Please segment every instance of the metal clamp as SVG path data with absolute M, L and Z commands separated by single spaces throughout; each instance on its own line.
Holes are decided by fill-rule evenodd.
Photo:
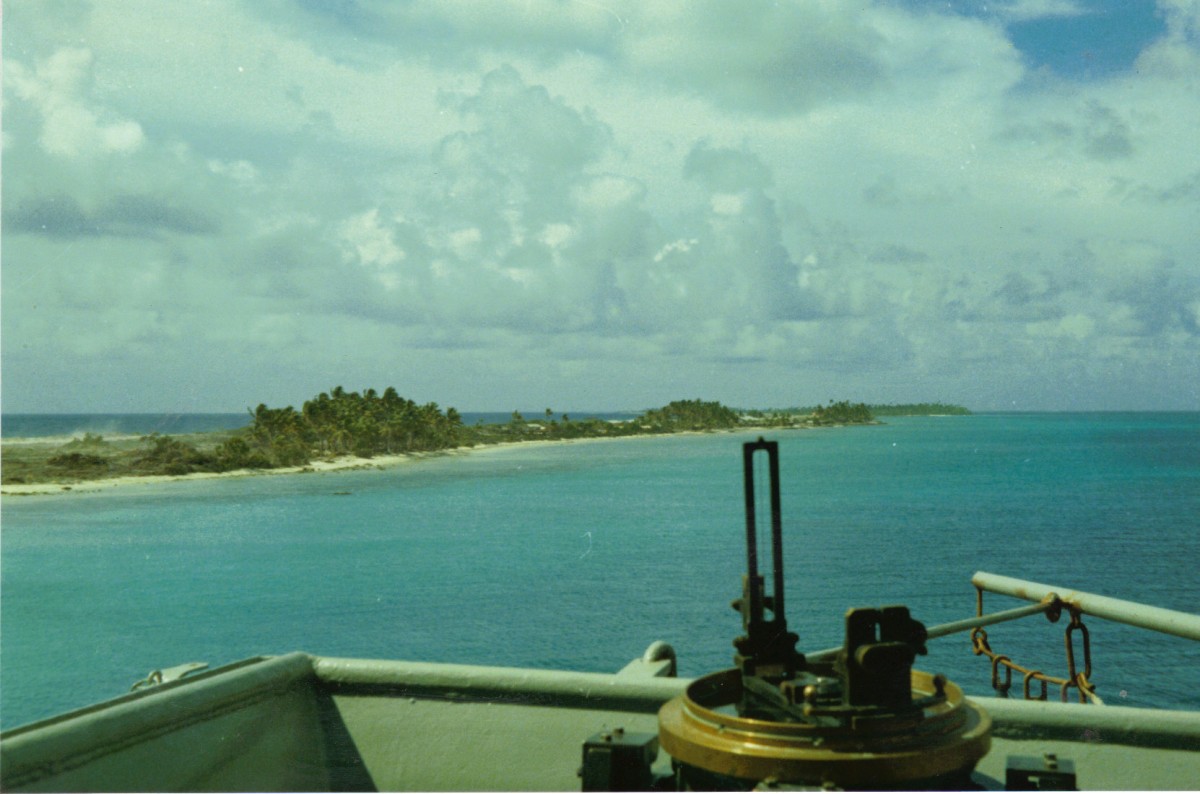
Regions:
M 191 662 L 164 669 L 151 671 L 146 678 L 135 682 L 131 687 L 131 692 L 179 680 L 192 673 L 207 668 L 209 663 L 201 662 Z

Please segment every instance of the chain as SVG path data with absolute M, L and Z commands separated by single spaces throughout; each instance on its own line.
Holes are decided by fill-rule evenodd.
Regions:
M 1070 614 L 1070 621 L 1065 633 L 1065 639 L 1068 673 L 1066 678 L 1045 674 L 1041 671 L 1024 667 L 1012 661 L 1010 657 L 995 652 L 989 645 L 986 631 L 981 627 L 974 628 L 971 633 L 973 654 L 987 656 L 991 662 L 992 688 L 1003 698 L 1008 698 L 1012 686 L 1013 670 L 1023 675 L 1023 695 L 1026 700 L 1048 700 L 1048 683 L 1060 687 L 1061 700 L 1066 703 L 1069 699 L 1068 692 L 1073 687 L 1078 690 L 1080 702 L 1102 705 L 1103 701 L 1096 695 L 1095 686 L 1091 681 L 1092 670 L 1089 631 L 1082 621 L 1082 612 L 1068 603 L 1066 607 Z M 1073 636 L 1077 632 L 1081 638 L 1083 671 L 1077 669 Z M 977 615 L 983 616 L 983 590 L 977 587 Z M 1035 696 L 1030 687 L 1034 681 L 1040 683 L 1040 692 Z M 1058 614 L 1047 614 L 1051 621 L 1056 620 Z
M 1095 686 L 1089 681 L 1092 673 L 1090 646 L 1090 637 L 1088 629 L 1082 622 L 1082 613 L 1076 608 L 1068 606 L 1071 617 L 1065 636 L 1065 643 L 1070 681 L 1078 688 L 1080 703 L 1086 703 L 1089 699 L 1094 703 L 1102 705 L 1103 701 L 1095 694 Z M 1081 637 L 1084 666 L 1084 671 L 1076 671 L 1074 648 L 1072 636 L 1077 629 Z M 1063 685 L 1063 699 L 1066 700 L 1067 685 Z

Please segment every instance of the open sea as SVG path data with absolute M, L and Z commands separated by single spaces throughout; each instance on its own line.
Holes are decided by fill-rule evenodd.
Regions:
M 505 447 L 429 458 L 391 469 L 134 485 L 101 493 L 3 499 L 0 541 L 0 724 L 10 727 L 124 693 L 152 670 L 192 661 L 220 664 L 254 655 L 303 650 L 317 654 L 615 672 L 659 638 L 675 646 L 684 677 L 729 667 L 741 619 L 729 608 L 745 565 L 741 443 L 758 434 L 733 433 Z M 788 621 L 805 650 L 839 645 L 847 607 L 904 603 L 929 626 L 974 614 L 973 572 L 980 570 L 1196 613 L 1200 606 L 1200 413 L 1088 413 L 889 418 L 886 425 L 768 433 L 780 441 Z M 1094 683 L 1107 703 L 1200 710 L 1200 644 L 1090 618 Z M 1057 676 L 1066 672 L 1062 622 L 1036 617 L 988 629 L 993 649 Z M 970 693 L 990 694 L 990 666 L 961 634 L 933 641 L 919 668 L 944 672 Z M 114 433 L 180 432 L 238 426 L 208 418 L 113 420 Z M 986 596 L 989 612 L 1022 604 L 1002 596 Z M 65 435 L 92 427 L 76 426 L 25 435 Z M 5 437 L 22 435 L 5 416 Z

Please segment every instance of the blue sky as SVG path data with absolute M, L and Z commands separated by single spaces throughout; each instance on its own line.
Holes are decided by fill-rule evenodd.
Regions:
M 1166 33 L 1165 19 L 1153 2 L 1130 2 L 1122 0 L 1071 0 L 1067 2 L 1001 4 L 984 2 L 940 4 L 961 14 L 985 20 L 992 19 L 1004 25 L 1008 37 L 1033 68 L 1047 68 L 1065 77 L 1080 78 L 1104 76 L 1132 69 L 1141 50 Z
M 404 396 L 469 410 L 642 408 L 689 396 L 748 406 L 785 406 L 845 398 L 875 402 L 949 400 L 978 409 L 1195 409 L 1200 407 L 1200 80 L 1200 4 L 1194 0 L 1013 0 L 1009 2 L 620 2 L 561 0 L 384 3 L 380 0 L 159 3 L 15 0 L 4 6 L 2 407 L 4 411 L 237 411 L 259 402 L 294 405 L 325 389 L 396 386 Z

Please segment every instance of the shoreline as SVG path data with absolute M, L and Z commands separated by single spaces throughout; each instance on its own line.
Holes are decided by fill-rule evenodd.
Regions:
M 602 436 L 565 439 L 539 439 L 483 444 L 426 452 L 401 453 L 367 458 L 348 456 L 316 461 L 300 466 L 265 469 L 242 469 L 220 472 L 197 472 L 180 475 L 130 475 L 67 483 L 50 482 L 38 483 L 17 483 L 0 485 L 0 496 L 12 497 L 60 496 L 72 494 L 91 494 L 119 489 L 127 486 L 267 476 L 286 476 L 362 470 L 384 470 L 417 463 L 428 458 L 489 453 L 515 449 L 597 442 L 612 442 L 665 437 L 726 434 L 762 434 L 768 431 L 818 429 L 801 427 L 779 428 L 759 428 L 747 427 L 707 431 L 682 431 L 670 433 L 652 433 L 613 437 Z M 29 444 L 31 440 L 21 439 L 21 444 Z

